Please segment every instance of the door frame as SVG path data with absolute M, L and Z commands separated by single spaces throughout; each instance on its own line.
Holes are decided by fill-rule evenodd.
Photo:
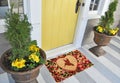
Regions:
M 88 13 L 85 13 L 89 11 L 90 0 L 83 0 L 82 4 L 83 3 L 85 3 L 85 6 L 81 6 L 80 9 L 78 16 L 78 19 L 75 32 L 73 43 L 71 44 L 56 48 L 56 49 L 51 50 L 47 51 L 48 57 L 48 58 L 52 58 L 57 56 L 58 55 L 62 54 L 66 52 L 72 51 L 72 50 L 80 48 L 82 46 L 82 42 L 84 35 L 87 23 L 88 19 Z
M 46 50 L 47 58 L 51 58 L 56 57 L 56 56 L 72 50 L 76 49 L 81 47 L 83 38 L 84 36 L 85 31 L 88 19 L 88 14 L 90 2 L 90 0 L 82 0 L 83 2 L 81 3 L 85 3 L 85 5 L 80 7 L 80 9 L 78 17 L 78 22 L 77 22 L 75 34 L 74 39 L 72 44 L 67 45 L 60 47 L 58 47 L 58 48 L 47 51 Z M 24 7 L 25 11 L 24 11 L 28 16 L 30 22 L 32 23 L 33 29 L 31 37 L 34 41 L 34 39 L 37 40 L 38 45 L 41 47 L 41 43 L 42 43 L 41 41 L 42 37 L 41 39 L 42 35 L 42 0 L 35 0 L 37 1 L 31 0 L 24 0 L 24 5 L 25 3 Z M 36 11 L 36 9 L 38 9 L 41 11 Z M 40 34 L 40 36 L 37 35 Z

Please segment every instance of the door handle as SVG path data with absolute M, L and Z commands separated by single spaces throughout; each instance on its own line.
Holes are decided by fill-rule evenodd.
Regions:
M 78 0 L 77 0 L 75 9 L 75 13 L 77 13 L 80 5 L 81 5 L 80 1 Z

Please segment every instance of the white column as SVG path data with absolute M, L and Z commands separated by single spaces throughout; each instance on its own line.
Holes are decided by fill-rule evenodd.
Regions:
M 27 13 L 28 18 L 31 23 L 33 28 L 31 34 L 32 41 L 33 40 L 37 40 L 38 45 L 41 47 L 41 10 L 42 6 L 41 8 L 42 4 L 42 0 L 24 0 L 25 10 L 24 9 L 25 13 L 26 15 Z
M 107 11 L 109 5 L 111 1 L 112 0 L 103 0 L 101 1 L 100 2 L 100 6 L 98 10 L 98 14 L 100 15 L 104 15 L 105 13 L 105 11 Z
M 80 10 L 78 20 L 76 32 L 74 40 L 74 45 L 77 47 L 81 47 L 84 35 L 86 34 L 84 34 L 85 32 L 88 19 L 88 15 L 90 3 L 91 0 L 84 0 L 82 1 L 86 4 L 80 8 Z

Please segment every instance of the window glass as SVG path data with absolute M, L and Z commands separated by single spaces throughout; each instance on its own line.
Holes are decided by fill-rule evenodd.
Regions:
M 98 8 L 100 0 L 91 0 L 90 6 L 89 9 L 90 11 L 94 11 L 98 10 Z
M 6 0 L 0 0 L 0 19 L 3 19 L 5 15 L 6 11 L 7 13 L 8 7 L 8 1 Z
M 0 7 L 3 6 L 8 6 L 8 4 L 7 0 L 0 0 Z
M 2 19 L 6 16 L 5 15 L 9 8 L 11 4 L 14 4 L 14 8 L 13 11 L 15 12 L 19 12 L 17 13 L 23 14 L 24 12 L 23 8 L 24 10 L 23 5 L 23 0 L 0 0 L 0 19 Z
M 101 0 L 96 0 L 95 3 L 93 10 L 97 10 L 99 5 L 99 1 Z
M 90 10 L 94 9 L 93 8 L 94 0 L 91 0 L 90 6 L 89 9 Z
M 10 4 L 14 4 L 14 10 L 12 11 L 17 12 L 19 12 L 21 14 L 25 13 L 24 12 L 23 8 L 24 10 L 23 5 L 23 0 L 10 0 Z

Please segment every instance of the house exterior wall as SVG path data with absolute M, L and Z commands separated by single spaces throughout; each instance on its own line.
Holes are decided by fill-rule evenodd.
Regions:
M 87 24 L 84 36 L 82 43 L 82 45 L 89 44 L 93 42 L 94 33 L 93 32 L 93 27 L 96 26 L 99 20 L 97 19 L 89 19 L 87 23 Z
M 118 5 L 115 13 L 114 14 L 114 19 L 115 17 L 114 22 L 113 26 L 115 27 L 119 24 L 120 18 L 120 0 L 118 0 Z M 119 28 L 120 28 L 120 27 L 119 26 Z
M 120 30 L 120 20 L 118 26 L 119 28 Z M 118 36 L 120 36 L 120 31 L 119 29 Z
M 0 33 L 4 33 L 6 31 L 5 28 L 5 24 L 4 20 L 1 20 L 0 18 Z
M 114 26 L 118 26 L 119 28 L 118 36 L 120 36 L 120 0 L 117 1 L 119 1 L 117 9 L 115 13 L 115 17 L 114 15 L 115 19 Z
M 87 24 L 85 32 L 83 42 L 82 40 L 82 45 L 88 44 L 93 42 L 93 40 L 94 34 L 92 28 L 93 30 L 93 27 L 97 25 L 99 21 L 99 19 L 89 19 Z M 118 0 L 118 3 L 117 8 L 114 14 L 114 20 L 113 27 L 119 26 L 118 27 L 120 28 L 120 10 L 119 12 L 120 8 L 120 0 Z M 120 29 L 118 34 L 120 37 Z M 112 1 L 113 0 L 111 0 L 111 1 Z

